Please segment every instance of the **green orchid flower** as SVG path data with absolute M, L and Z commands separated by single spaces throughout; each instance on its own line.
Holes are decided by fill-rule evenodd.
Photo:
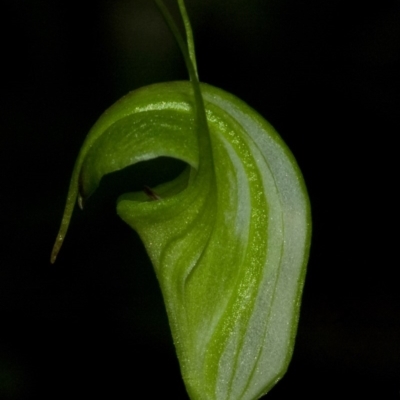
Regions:
M 140 234 L 152 262 L 163 294 L 183 378 L 191 400 L 253 400 L 265 394 L 285 373 L 292 354 L 310 241 L 310 206 L 302 175 L 291 152 L 270 124 L 244 102 L 222 90 L 198 81 L 192 33 L 183 0 L 177 0 L 186 31 L 186 44 L 162 0 L 156 0 L 182 51 L 192 81 L 156 84 L 131 92 L 105 111 L 90 131 L 82 147 L 74 169 L 63 219 L 52 254 L 54 262 L 65 236 L 76 201 L 82 206 L 97 187 L 104 175 L 142 161 L 164 156 L 183 160 L 188 166 L 175 180 L 141 192 L 124 194 L 117 200 L 117 214 Z

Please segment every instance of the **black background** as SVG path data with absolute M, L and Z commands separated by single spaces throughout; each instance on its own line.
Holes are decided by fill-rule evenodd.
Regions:
M 146 0 L 52 1 L 24 0 L 2 2 L 2 90 L 0 149 L 1 174 L 0 359 L 0 399 L 59 399 L 103 395 L 113 398 L 161 398 L 188 399 L 180 375 L 157 281 L 137 235 L 115 215 L 115 188 L 105 186 L 84 212 L 76 211 L 67 239 L 55 266 L 49 263 L 50 252 L 60 221 L 73 164 L 84 137 L 99 115 L 126 92 L 153 82 L 188 79 L 179 51 L 152 1 Z M 341 397 L 400 399 L 400 297 L 398 287 L 398 151 L 400 91 L 400 1 L 186 0 L 195 35 L 200 79 L 233 93 L 256 109 L 275 126 L 296 157 L 308 185 L 313 215 L 313 241 L 294 356 L 287 374 L 268 395 L 271 400 L 304 396 L 309 399 Z M 133 171 L 139 186 L 168 169 L 154 163 Z

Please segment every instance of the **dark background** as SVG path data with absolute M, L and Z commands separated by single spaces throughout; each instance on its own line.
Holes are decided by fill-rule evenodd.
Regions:
M 126 92 L 153 82 L 188 79 L 179 51 L 152 1 L 146 0 L 51 1 L 22 0 L 2 2 L 2 94 L 0 146 L 1 177 L 0 340 L 0 399 L 60 399 L 104 395 L 110 398 L 162 398 L 187 399 L 179 370 L 157 281 L 137 235 L 115 215 L 116 188 L 105 185 L 84 212 L 76 211 L 66 242 L 55 265 L 49 263 L 50 252 L 60 221 L 73 165 L 84 137 L 99 115 Z M 274 125 L 298 160 L 308 186 L 313 214 L 313 240 L 294 355 L 286 377 L 268 394 L 269 399 L 288 399 L 295 395 L 313 399 L 337 397 L 400 399 L 400 300 L 397 272 L 399 268 L 398 246 L 398 151 L 400 91 L 400 1 L 266 0 L 186 0 L 195 35 L 200 79 L 222 88 L 245 100 Z M 168 169 L 155 163 L 132 172 L 139 186 L 151 179 L 166 179 L 159 173 Z

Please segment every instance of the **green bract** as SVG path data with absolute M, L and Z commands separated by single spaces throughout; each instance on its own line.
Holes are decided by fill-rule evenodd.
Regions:
M 117 211 L 121 218 L 139 233 L 153 263 L 163 294 L 184 381 L 192 400 L 216 400 L 257 399 L 268 391 L 285 372 L 292 353 L 310 239 L 310 207 L 304 183 L 294 158 L 282 140 L 268 122 L 242 101 L 221 89 L 198 83 L 190 27 L 181 0 L 180 3 L 191 51 L 185 53 L 192 82 L 175 82 L 153 85 L 131 92 L 106 111 L 95 124 L 85 141 L 75 167 L 64 217 L 53 255 L 53 262 L 63 240 L 76 199 L 81 203 L 95 190 L 104 175 L 141 161 L 163 156 L 178 158 L 188 164 L 186 170 L 174 180 L 153 188 L 154 193 L 126 193 L 118 199 Z

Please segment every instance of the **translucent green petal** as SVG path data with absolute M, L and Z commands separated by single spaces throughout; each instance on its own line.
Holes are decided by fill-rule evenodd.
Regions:
M 176 157 L 188 163 L 188 169 L 175 180 L 153 189 L 161 200 L 155 201 L 144 193 L 129 193 L 120 197 L 117 210 L 122 219 L 139 233 L 153 263 L 163 294 L 184 379 L 192 399 L 255 399 L 267 392 L 286 370 L 292 351 L 310 236 L 310 209 L 304 183 L 293 156 L 271 126 L 253 110 L 237 98 L 219 89 L 202 84 L 201 89 L 204 100 L 212 147 L 208 154 L 199 153 L 192 89 L 189 81 L 155 85 L 131 93 L 111 108 L 98 122 L 87 139 L 80 171 L 81 194 L 85 197 L 93 191 L 103 175 L 140 161 L 160 156 Z M 203 167 L 197 170 L 199 157 Z M 117 116 L 112 122 L 110 114 Z

